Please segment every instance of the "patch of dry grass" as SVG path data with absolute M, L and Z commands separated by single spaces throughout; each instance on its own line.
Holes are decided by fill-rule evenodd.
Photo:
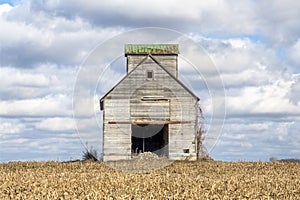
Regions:
M 48 162 L 17 162 L 4 164 L 0 164 L 0 199 L 142 199 L 223 199 L 298 199 L 300 196 L 300 163 L 289 163 L 273 162 L 269 163 L 259 162 L 233 162 L 203 161 L 201 162 L 175 162 L 164 168 L 147 174 L 129 173 L 114 170 L 103 163 L 97 162 L 76 162 L 70 163 Z

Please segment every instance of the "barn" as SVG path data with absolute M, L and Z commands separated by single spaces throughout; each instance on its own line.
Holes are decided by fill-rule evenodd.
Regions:
M 165 156 L 172 160 L 187 159 L 196 159 L 197 143 L 196 138 L 197 128 L 198 104 L 199 98 L 178 79 L 178 64 L 179 44 L 125 44 L 125 56 L 127 60 L 127 74 L 109 91 L 100 99 L 100 108 L 103 112 L 103 161 L 130 159 L 135 155 L 142 152 L 152 152 L 160 156 Z

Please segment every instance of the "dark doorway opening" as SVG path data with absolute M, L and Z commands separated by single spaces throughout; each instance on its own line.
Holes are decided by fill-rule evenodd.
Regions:
M 132 125 L 132 135 L 131 139 L 132 145 L 131 150 L 132 148 L 132 153 L 152 152 L 160 156 L 164 156 L 168 157 L 168 124 L 142 124 L 140 125 Z

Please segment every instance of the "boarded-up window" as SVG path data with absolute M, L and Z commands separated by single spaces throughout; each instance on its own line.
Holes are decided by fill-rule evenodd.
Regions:
M 170 112 L 170 101 L 167 99 L 159 98 L 157 99 L 149 97 L 149 98 L 144 97 L 140 100 L 131 99 L 131 109 L 130 107 L 131 120 L 135 120 L 140 121 L 138 120 L 155 121 L 168 121 L 170 118 L 169 114 Z

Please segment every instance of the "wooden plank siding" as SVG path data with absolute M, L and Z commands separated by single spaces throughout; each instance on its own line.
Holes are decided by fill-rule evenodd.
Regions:
M 175 77 L 177 78 L 178 76 L 178 66 L 177 55 L 152 55 L 159 63 Z M 141 63 L 143 59 L 144 59 L 149 55 L 127 55 L 127 73 L 128 73 L 134 69 L 137 65 Z
M 126 77 L 103 98 L 103 160 L 128 159 L 131 157 L 131 123 L 138 122 L 148 122 L 155 121 L 184 122 L 182 123 L 171 123 L 168 125 L 169 159 L 183 159 L 188 156 L 196 157 L 195 139 L 197 120 L 197 111 L 196 106 L 199 99 L 193 95 L 173 77 L 177 78 L 177 55 L 156 55 L 145 60 L 145 55 L 127 55 L 128 73 Z M 153 78 L 147 78 L 147 71 L 153 71 Z M 163 69 L 157 62 L 166 67 Z M 187 148 L 190 153 L 185 153 Z

